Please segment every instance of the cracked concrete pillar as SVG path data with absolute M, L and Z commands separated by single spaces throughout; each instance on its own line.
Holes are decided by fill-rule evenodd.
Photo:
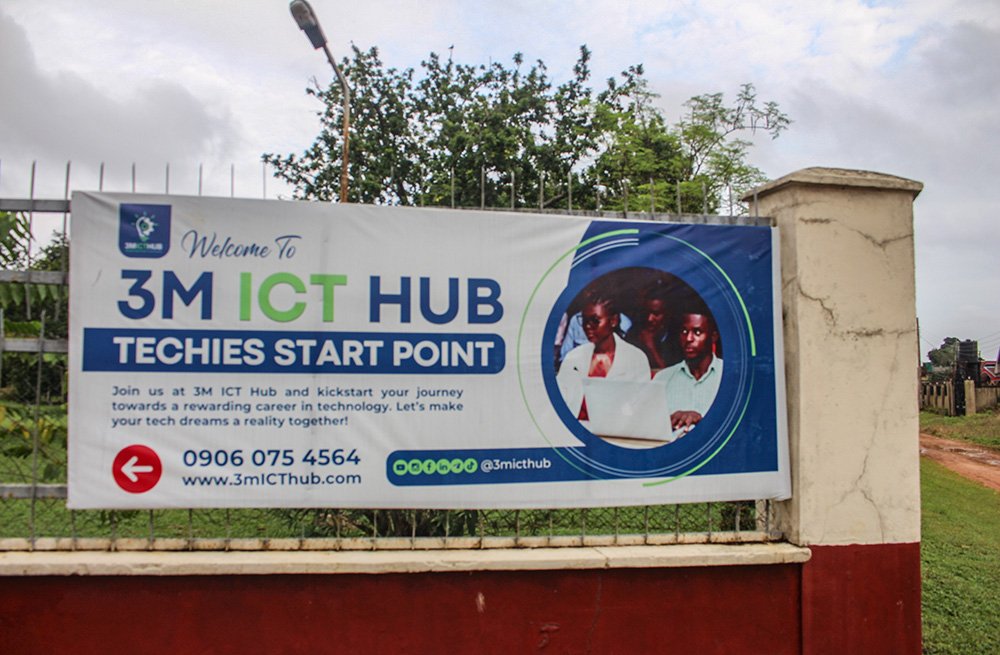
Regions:
M 917 379 L 913 372 L 918 360 L 915 307 L 913 203 L 923 184 L 883 173 L 810 167 L 787 175 L 756 190 L 761 215 L 773 217 L 780 230 L 785 356 L 793 498 L 777 505 L 777 524 L 790 541 L 799 545 L 916 544 L 920 536 L 920 520 Z

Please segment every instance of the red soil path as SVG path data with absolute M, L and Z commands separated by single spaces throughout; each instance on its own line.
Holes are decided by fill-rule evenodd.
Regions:
M 942 438 L 922 433 L 919 435 L 921 456 L 928 458 L 965 477 L 1000 492 L 1000 452 L 981 446 Z

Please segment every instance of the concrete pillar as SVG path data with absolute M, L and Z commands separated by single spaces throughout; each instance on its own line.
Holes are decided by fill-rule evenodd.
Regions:
M 923 184 L 894 176 L 861 171 L 809 167 L 781 178 L 757 190 L 760 215 L 772 216 L 780 230 L 786 373 L 793 498 L 778 505 L 778 525 L 791 541 L 799 545 L 918 542 L 920 533 L 917 382 L 911 373 L 918 351 L 916 328 L 912 204 Z
M 977 406 L 977 402 L 975 381 L 971 380 L 963 380 L 965 397 L 965 415 L 967 416 L 976 414 L 978 410 Z
M 917 358 L 912 204 L 923 184 L 883 173 L 811 167 L 788 175 L 757 189 L 759 214 L 773 217 L 780 230 L 786 375 L 792 485 L 792 499 L 777 504 L 776 521 L 790 542 L 810 547 L 813 556 L 802 571 L 803 653 L 886 652 L 917 654 L 921 651 L 919 550 L 920 508 L 917 378 L 911 373 Z

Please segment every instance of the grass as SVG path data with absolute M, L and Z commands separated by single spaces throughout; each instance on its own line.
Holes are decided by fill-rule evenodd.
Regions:
M 944 438 L 965 441 L 1000 450 L 1000 412 L 985 412 L 970 416 L 956 417 L 950 417 L 930 412 L 922 411 L 920 415 L 920 431 Z
M 1000 653 L 1000 493 L 969 481 L 931 461 L 921 460 L 922 498 L 922 572 L 924 653 L 950 655 Z
M 922 573 L 924 653 L 945 655 L 1000 653 L 1000 493 L 970 481 L 928 460 L 921 461 L 922 518 Z M 964 417 L 948 417 L 921 411 L 920 431 L 942 437 L 1000 449 L 1000 413 L 993 412 Z

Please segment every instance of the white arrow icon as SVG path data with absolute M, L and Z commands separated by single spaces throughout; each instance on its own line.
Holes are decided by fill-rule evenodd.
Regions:
M 136 465 L 139 456 L 133 455 L 121 468 L 122 473 L 128 477 L 131 482 L 135 483 L 138 479 L 137 473 L 148 473 L 153 472 L 154 467 L 150 465 Z

